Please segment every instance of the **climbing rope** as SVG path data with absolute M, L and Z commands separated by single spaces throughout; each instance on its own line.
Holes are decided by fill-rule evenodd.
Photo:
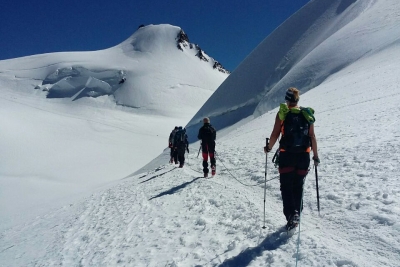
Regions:
M 230 175 L 231 176 L 237 181 L 241 184 L 245 186 L 253 187 L 254 186 L 258 186 L 265 183 L 266 182 L 272 181 L 273 180 L 279 178 L 279 175 L 273 178 L 263 182 L 261 182 L 257 184 L 252 185 L 248 184 L 246 184 L 237 179 L 225 165 L 219 156 L 219 155 L 215 150 L 215 153 L 217 157 L 226 170 Z

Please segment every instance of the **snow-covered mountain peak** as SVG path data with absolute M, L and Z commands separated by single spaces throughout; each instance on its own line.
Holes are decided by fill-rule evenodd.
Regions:
M 137 29 L 130 37 L 119 45 L 125 53 L 129 53 L 131 51 L 155 53 L 160 52 L 164 52 L 172 50 L 177 50 L 177 38 L 181 31 L 180 27 L 164 24 L 160 25 L 152 25 L 142 26 Z
M 229 72 L 223 68 L 221 64 L 209 56 L 197 45 L 189 42 L 189 38 L 180 27 L 165 24 L 142 26 L 130 37 L 118 45 L 104 50 L 85 52 L 73 52 L 53 53 L 0 61 L 0 71 L 5 75 L 16 78 L 33 79 L 32 89 L 45 91 L 47 98 L 65 98 L 73 100 L 90 97 L 111 96 L 117 104 L 135 108 L 140 113 L 154 114 L 183 117 L 189 119 L 211 95 L 225 79 Z M 183 106 L 188 106 L 191 112 L 182 114 L 181 110 Z
M 150 25 L 145 26 L 141 24 L 136 32 L 126 40 L 116 47 L 121 48 L 124 53 L 128 55 L 137 56 L 136 52 L 153 54 L 153 55 L 158 57 L 169 56 L 180 57 L 183 53 L 191 56 L 195 56 L 204 62 L 206 62 L 214 69 L 223 73 L 229 74 L 230 72 L 223 67 L 221 63 L 209 56 L 202 50 L 198 44 L 191 43 L 187 34 L 179 27 L 167 24 L 155 25 Z

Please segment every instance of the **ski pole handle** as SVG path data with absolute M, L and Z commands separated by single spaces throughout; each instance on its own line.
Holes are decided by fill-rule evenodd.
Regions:
M 267 153 L 269 152 L 269 138 L 266 138 L 266 146 L 264 148 L 264 152 Z

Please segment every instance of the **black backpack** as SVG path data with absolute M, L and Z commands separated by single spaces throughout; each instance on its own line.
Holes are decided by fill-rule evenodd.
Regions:
M 177 130 L 173 130 L 170 134 L 169 139 L 169 144 L 170 142 L 173 146 L 175 137 L 176 131 Z
M 280 148 L 283 148 L 285 151 L 297 153 L 302 152 L 306 152 L 307 148 L 311 147 L 311 141 L 309 135 L 309 131 L 310 125 L 300 110 L 298 113 L 289 111 L 285 118 L 282 126 L 283 128 L 283 136 L 280 142 Z
M 182 129 L 178 130 L 175 134 L 174 141 L 174 145 L 176 146 L 181 144 L 185 142 L 186 129 Z
M 206 125 L 203 127 L 202 134 L 202 138 L 203 140 L 212 141 L 214 140 L 215 130 L 211 125 Z

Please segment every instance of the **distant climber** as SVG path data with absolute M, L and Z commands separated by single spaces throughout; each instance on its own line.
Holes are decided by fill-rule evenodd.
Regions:
M 206 118 L 203 119 L 203 125 L 199 130 L 198 137 L 201 141 L 202 154 L 203 158 L 203 169 L 204 177 L 208 177 L 209 170 L 208 167 L 208 157 L 210 157 L 212 176 L 216 175 L 216 170 L 215 149 L 216 131 L 214 127 L 210 124 L 210 119 L 206 117 Z
M 171 132 L 169 136 L 168 143 L 169 141 L 170 155 L 170 163 L 174 163 L 174 161 L 176 165 L 178 163 L 177 152 L 175 149 L 174 144 L 174 139 L 175 135 L 178 130 L 178 126 L 175 126 L 175 127 Z
M 179 162 L 179 168 L 181 168 L 184 166 L 185 160 L 185 152 L 186 150 L 189 154 L 189 147 L 188 138 L 186 134 L 186 129 L 182 129 L 182 126 L 179 126 L 178 129 L 179 130 L 175 133 L 173 146 L 176 151 L 178 160 Z

